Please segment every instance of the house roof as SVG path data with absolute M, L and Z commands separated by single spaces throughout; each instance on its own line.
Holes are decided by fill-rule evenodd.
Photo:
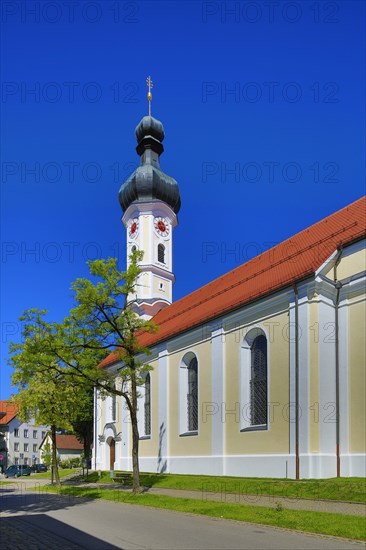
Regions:
M 228 312 L 291 285 L 312 275 L 330 256 L 337 249 L 366 235 L 366 197 L 363 197 L 240 266 L 161 310 L 152 319 L 159 328 L 155 334 L 146 333 L 141 336 L 141 345 L 150 346 L 166 340 Z M 100 363 L 100 367 L 106 367 L 120 360 L 113 352 Z
M 0 424 L 3 425 L 7 424 L 16 417 L 17 411 L 18 413 L 18 408 L 16 404 L 8 400 L 1 400 L 0 403 Z
M 81 442 L 79 442 L 75 435 L 61 434 L 56 434 L 56 448 L 60 450 L 60 449 L 67 450 L 82 450 L 83 446 Z

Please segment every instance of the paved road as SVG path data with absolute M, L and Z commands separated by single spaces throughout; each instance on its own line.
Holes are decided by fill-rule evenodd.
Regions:
M 78 498 L 22 491 L 19 485 L 4 487 L 1 497 L 1 508 L 2 550 L 44 550 L 52 548 L 52 550 L 112 550 L 116 549 L 133 550 L 145 549 L 158 550 L 253 550 L 257 549 L 264 550 L 355 550 L 364 548 L 364 544 L 339 540 L 332 538 L 300 534 L 288 531 L 224 520 L 105 501 L 92 501 Z

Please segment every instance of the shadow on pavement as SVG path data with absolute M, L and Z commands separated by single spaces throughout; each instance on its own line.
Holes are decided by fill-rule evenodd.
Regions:
M 19 484 L 10 484 L 12 485 L 3 486 L 0 491 L 0 510 L 2 514 L 27 513 L 25 514 L 44 513 L 49 511 L 67 508 L 83 504 L 86 498 L 76 497 L 72 495 L 61 495 L 53 493 L 47 493 L 44 487 L 32 488 L 32 491 L 29 491 Z M 97 498 L 97 494 L 94 495 L 90 494 L 91 498 Z
M 37 548 L 37 550 L 80 550 L 84 549 L 93 550 L 116 550 L 117 547 L 57 520 L 50 517 L 44 514 L 35 514 L 33 515 L 7 517 L 1 518 L 0 534 L 2 550 L 14 550 L 14 548 Z

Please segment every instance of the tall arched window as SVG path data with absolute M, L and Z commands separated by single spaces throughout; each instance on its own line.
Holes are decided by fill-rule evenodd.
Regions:
M 165 248 L 163 244 L 159 244 L 158 247 L 158 261 L 162 263 L 165 263 Z
M 267 338 L 263 335 L 259 335 L 254 340 L 251 347 L 251 367 L 250 390 L 250 406 L 251 424 L 252 426 L 267 425 L 267 410 L 268 406 L 267 383 Z
M 151 434 L 151 381 L 150 374 L 149 372 L 146 376 L 145 383 L 145 389 L 144 412 L 144 431 L 146 436 Z
M 116 395 L 114 394 L 112 394 L 111 399 L 112 400 L 111 405 L 111 418 L 112 422 L 115 422 L 116 420 Z
M 241 404 L 240 413 L 240 431 L 264 430 L 268 430 L 268 403 L 269 399 L 268 378 L 268 346 L 267 337 L 264 331 L 261 327 L 254 327 L 249 329 L 242 342 L 240 353 L 240 400 Z
M 190 362 L 187 369 L 188 379 L 187 405 L 187 409 L 188 431 L 198 431 L 198 366 L 197 359 L 195 356 Z

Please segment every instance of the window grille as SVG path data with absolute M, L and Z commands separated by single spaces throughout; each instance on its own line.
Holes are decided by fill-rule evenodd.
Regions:
M 145 394 L 144 411 L 145 435 L 151 435 L 151 383 L 150 374 L 148 373 L 146 377 L 145 386 Z
M 268 399 L 267 390 L 267 341 L 265 336 L 261 335 L 254 340 L 251 350 L 251 375 L 250 386 L 251 408 L 251 423 L 253 426 L 258 425 L 267 425 L 267 419 Z
M 160 244 L 158 246 L 158 261 L 162 263 L 165 263 L 165 249 L 164 245 Z
M 198 430 L 198 366 L 197 359 L 193 358 L 190 362 L 187 370 L 188 372 L 188 384 L 187 405 L 188 427 L 188 431 L 194 431 Z

